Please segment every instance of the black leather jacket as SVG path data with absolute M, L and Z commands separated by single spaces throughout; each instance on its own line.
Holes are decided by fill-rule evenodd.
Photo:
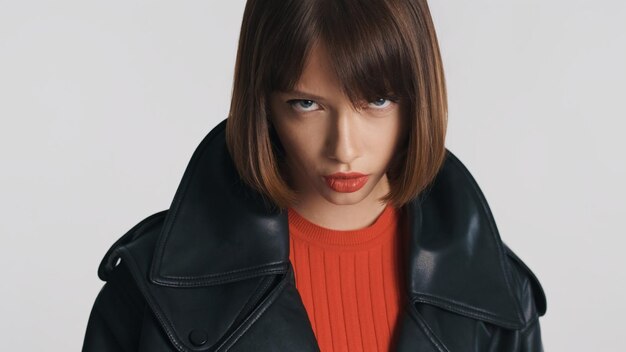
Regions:
M 289 258 L 288 222 L 286 212 L 273 212 L 260 196 L 242 183 L 235 170 L 225 145 L 225 120 L 210 131 L 193 154 L 170 208 L 148 216 L 116 241 L 105 255 L 98 269 L 98 276 L 106 282 L 95 300 L 84 337 L 83 351 L 256 351 L 319 351 L 307 314 L 294 283 L 294 274 Z M 461 162 L 448 150 L 446 160 L 431 187 L 403 208 L 402 219 L 406 235 L 407 290 L 394 337 L 393 351 L 450 352 L 487 351 L 542 351 L 539 317 L 546 312 L 546 300 L 542 287 L 533 273 L 501 240 L 489 207 L 475 180 Z

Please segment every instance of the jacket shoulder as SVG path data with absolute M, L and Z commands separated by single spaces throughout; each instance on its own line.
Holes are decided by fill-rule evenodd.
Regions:
M 98 268 L 98 275 L 101 280 L 105 281 L 109 280 L 112 272 L 121 260 L 119 252 L 120 248 L 124 246 L 127 246 L 138 240 L 148 240 L 156 242 L 157 241 L 161 226 L 167 214 L 168 210 L 166 209 L 150 215 L 140 221 L 112 244 L 102 259 Z
M 156 242 L 161 224 L 167 211 L 161 211 L 144 218 L 113 243 L 100 263 L 98 270 L 98 276 L 106 282 L 99 292 L 92 307 L 84 337 L 82 351 L 86 352 L 115 351 L 123 350 L 128 351 L 137 350 L 142 329 L 142 321 L 146 311 L 147 303 L 139 289 L 127 263 L 120 256 L 121 248 L 129 246 L 133 246 L 140 241 Z
M 545 315 L 547 307 L 547 302 L 545 293 L 541 284 L 538 278 L 522 259 L 515 254 L 506 244 L 502 243 L 506 254 L 506 259 L 510 269 L 510 275 L 512 279 L 512 284 L 515 294 L 520 302 L 526 323 L 526 325 L 530 325 L 541 316 Z

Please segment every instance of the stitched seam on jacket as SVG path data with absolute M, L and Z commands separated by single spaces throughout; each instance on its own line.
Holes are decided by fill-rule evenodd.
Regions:
M 169 210 L 162 210 L 145 218 L 135 225 L 117 240 L 108 250 L 98 267 L 98 273 L 99 277 L 102 269 L 104 276 L 108 276 L 103 280 L 108 282 L 108 277 L 116 266 L 112 261 L 118 259 L 115 256 L 118 248 L 142 236 L 142 235 L 146 233 L 141 231 L 154 222 L 165 216 Z
M 450 352 L 447 348 L 443 343 L 434 333 L 430 328 L 423 320 L 423 319 L 417 310 L 415 306 L 416 301 L 412 301 L 409 305 L 408 309 L 410 310 L 410 315 L 417 324 L 420 329 L 425 333 L 431 342 L 437 349 L 440 352 Z
M 273 291 L 261 302 L 259 306 L 252 311 L 248 317 L 240 323 L 240 324 L 224 341 L 215 351 L 218 352 L 227 351 L 231 349 L 236 343 L 251 327 L 255 323 L 260 319 L 267 310 L 273 304 L 283 291 L 287 284 L 287 275 L 283 273 L 283 276 Z
M 180 335 L 175 326 L 165 315 L 161 314 L 162 309 L 155 299 L 151 295 L 142 282 L 139 284 L 141 289 L 144 293 L 146 300 L 150 305 L 154 314 L 160 322 L 164 329 L 170 340 L 178 350 L 182 352 L 189 351 L 176 337 Z M 241 322 L 238 328 L 233 331 L 232 336 L 238 332 L 238 330 L 243 329 L 242 334 L 257 320 L 274 301 L 286 283 L 284 279 L 277 285 L 275 293 L 271 293 L 261 305 L 252 311 L 251 315 Z M 120 251 L 125 253 L 124 257 L 129 261 L 136 271 L 139 271 L 137 264 L 134 259 L 134 258 L 125 247 L 120 247 Z M 232 338 L 229 337 L 215 350 L 218 351 Z M 234 339 L 233 343 L 237 341 L 241 335 L 239 335 Z M 249 324 L 245 323 L 256 316 Z M 228 348 L 232 347 L 232 343 Z
M 232 325 L 225 331 L 227 331 L 234 326 L 237 326 L 242 323 L 241 319 L 245 317 L 241 314 L 249 314 L 251 311 L 251 307 L 254 308 L 254 304 L 258 303 L 259 298 L 263 295 L 274 279 L 271 276 L 266 278 L 261 278 L 253 291 L 253 293 L 246 301 L 241 307 L 235 316 Z
M 464 304 L 459 302 L 429 294 L 419 293 L 414 297 L 414 301 L 436 305 L 457 313 L 464 314 L 474 318 L 491 321 L 506 327 L 517 329 L 521 328 L 520 322 L 505 320 L 494 314 L 475 307 Z
M 164 279 L 181 280 L 204 280 L 203 282 L 195 283 L 186 283 L 183 285 L 196 286 L 206 284 L 216 284 L 235 280 L 239 280 L 255 276 L 261 274 L 265 274 L 278 269 L 281 273 L 286 271 L 286 262 L 282 261 L 277 261 L 256 266 L 239 269 L 213 274 L 193 276 L 159 276 Z M 158 282 L 163 283 L 167 283 L 166 281 L 157 279 Z
M 150 305 L 154 314 L 160 322 L 169 339 L 178 350 L 182 352 L 189 351 L 177 338 L 178 333 L 169 319 L 161 313 L 162 309 L 155 299 L 152 296 L 142 281 L 136 279 L 141 290 L 144 293 L 146 300 Z M 133 266 L 134 270 L 131 272 L 140 272 L 138 266 L 133 257 L 127 249 L 123 246 L 119 248 L 121 252 L 125 253 L 124 257 L 128 260 L 129 264 Z

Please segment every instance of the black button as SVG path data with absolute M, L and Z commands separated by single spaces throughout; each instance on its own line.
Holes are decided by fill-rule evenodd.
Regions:
M 198 346 L 204 345 L 207 341 L 207 333 L 203 330 L 201 330 L 195 329 L 191 331 L 189 335 L 189 339 L 193 345 Z

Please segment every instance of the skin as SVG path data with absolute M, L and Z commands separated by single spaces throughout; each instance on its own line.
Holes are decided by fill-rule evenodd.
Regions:
M 327 50 L 322 44 L 316 43 L 311 51 L 303 72 L 294 90 L 304 93 L 286 92 L 273 92 L 270 96 L 270 119 L 286 151 L 286 158 L 292 185 L 299 195 L 298 203 L 292 208 L 306 219 L 322 227 L 337 230 L 353 230 L 371 226 L 387 205 L 377 200 L 389 192 L 389 184 L 386 172 L 397 150 L 403 129 L 403 122 L 400 104 L 384 97 L 372 102 L 363 101 L 358 110 L 353 108 L 348 98 L 341 91 L 339 82 L 330 69 Z M 359 172 L 370 176 L 367 182 L 360 190 L 350 193 L 343 193 L 335 191 L 327 185 L 323 177 L 336 172 Z

